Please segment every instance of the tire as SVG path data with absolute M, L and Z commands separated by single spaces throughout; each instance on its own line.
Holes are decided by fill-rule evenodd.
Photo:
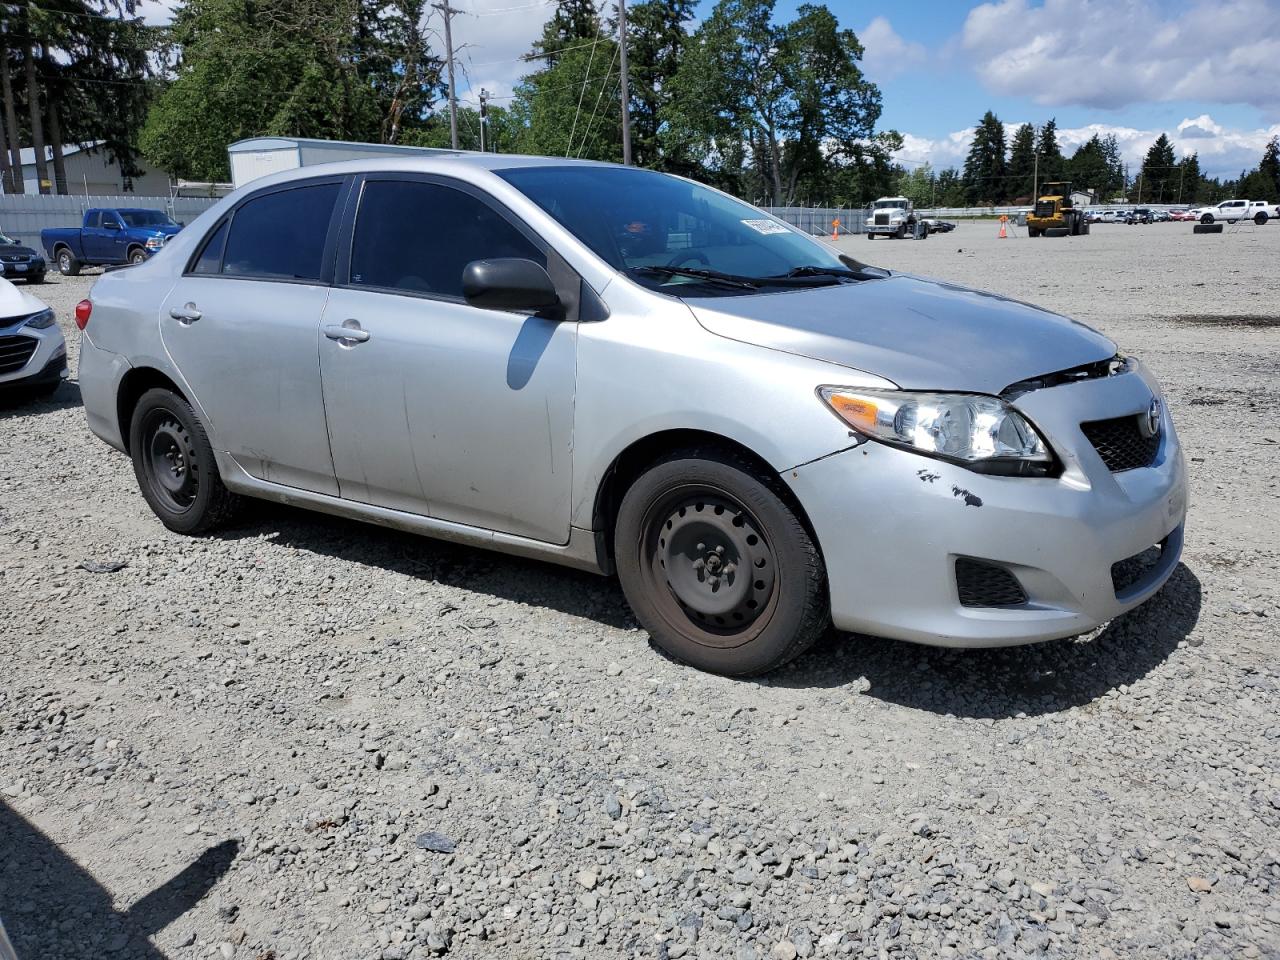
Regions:
M 54 252 L 57 260 L 59 271 L 62 275 L 74 277 L 79 275 L 81 270 L 81 264 L 68 247 L 63 247 Z
M 132 248 L 127 255 L 127 262 L 131 265 L 137 265 L 145 261 L 148 257 L 142 248 Z
M 1028 238 L 1038 238 L 1042 236 L 1042 231 L 1036 228 L 1028 228 Z
M 1082 224 L 1081 233 L 1083 235 L 1089 235 L 1091 227 L 1090 223 L 1086 221 Z
M 1200 221 L 1203 224 L 1211 224 L 1214 222 L 1214 218 L 1212 214 L 1206 213 L 1201 216 Z
M 197 535 L 213 530 L 230 520 L 240 506 L 241 498 L 227 490 L 218 474 L 212 448 L 202 424 L 188 403 L 173 391 L 154 387 L 144 393 L 135 407 L 130 422 L 130 450 L 136 477 L 143 496 L 156 515 L 166 527 L 178 533 Z
M 876 234 L 872 232 L 866 232 L 866 236 L 868 240 L 874 240 Z
M 27 284 L 43 284 L 45 281 L 45 274 L 43 273 L 30 275 L 27 279 Z
M 786 499 L 781 483 L 736 454 L 709 447 L 676 451 L 651 465 L 628 489 L 621 502 L 615 527 L 615 552 L 620 582 L 634 613 L 658 646 L 675 658 L 703 670 L 729 676 L 749 676 L 769 672 L 803 653 L 822 635 L 830 619 L 825 567 L 814 541 Z M 751 571 L 750 579 L 739 576 L 743 566 Z
M 898 227 L 895 233 L 891 235 L 895 239 L 904 239 L 906 235 L 906 231 L 905 224 Z
M 1254 221 L 1257 226 L 1264 226 L 1268 219 L 1267 213 L 1263 212 L 1259 212 L 1254 217 Z

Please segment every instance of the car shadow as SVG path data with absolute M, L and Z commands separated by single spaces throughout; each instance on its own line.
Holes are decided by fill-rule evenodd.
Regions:
M 298 549 L 524 604 L 547 607 L 624 630 L 636 625 L 617 580 L 543 561 L 521 558 L 292 507 L 252 502 L 242 522 L 213 534 L 228 541 L 268 535 L 272 541 Z
M 231 866 L 238 852 L 238 842 L 229 839 L 205 850 L 194 861 L 125 910 L 116 909 L 111 893 L 45 834 L 5 803 L 0 801 L 0 917 L 20 960 L 48 957 L 97 957 L 109 955 L 139 960 L 165 960 L 165 956 L 149 939 L 188 911 L 209 893 Z
M 81 392 L 78 384 L 72 381 L 64 381 L 52 395 L 41 396 L 26 392 L 19 388 L 0 389 L 0 420 L 21 416 L 41 415 L 71 408 L 82 406 Z
M 1136 682 L 1164 661 L 1193 631 L 1201 609 L 1201 583 L 1189 568 L 1180 563 L 1157 596 L 1088 637 L 989 650 L 953 650 L 830 630 L 810 652 L 780 670 L 749 682 L 776 688 L 839 688 L 870 684 L 864 695 L 889 703 L 954 716 L 991 719 L 1048 714 L 1084 705 L 1120 686 Z M 615 578 L 606 578 L 548 563 L 514 557 L 288 507 L 274 505 L 255 508 L 244 523 L 216 535 L 230 540 L 264 535 L 291 547 L 519 603 L 550 608 L 615 628 L 630 629 L 638 625 Z M 655 656 L 664 655 L 650 642 Z
M 975 650 L 948 649 L 831 631 L 813 650 L 778 672 L 759 679 L 761 685 L 788 688 L 839 688 L 852 685 L 866 687 L 864 695 L 888 703 L 955 717 L 994 719 L 1051 714 L 1087 704 L 1123 685 L 1132 685 L 1165 661 L 1192 632 L 1199 618 L 1202 602 L 1201 582 L 1186 565 L 1179 563 L 1162 589 L 1145 604 L 1110 622 L 1094 635 L 1022 646 Z

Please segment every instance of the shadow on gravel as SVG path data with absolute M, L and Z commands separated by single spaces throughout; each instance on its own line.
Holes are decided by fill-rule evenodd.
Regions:
M 622 629 L 636 626 L 617 580 L 537 560 L 527 559 L 383 528 L 371 524 L 272 503 L 250 503 L 244 519 L 234 527 L 210 535 L 231 541 L 260 536 L 271 536 L 271 542 L 517 602 L 546 607 Z
M 45 397 L 28 394 L 17 388 L 0 391 L 0 421 L 14 417 L 40 415 L 83 405 L 79 385 L 73 382 L 64 381 L 52 396 Z
M 206 850 L 190 865 L 124 911 L 116 910 L 110 893 L 60 849 L 51 839 L 4 803 L 0 801 L 0 916 L 20 960 L 37 960 L 44 957 L 93 958 L 110 955 L 137 960 L 165 960 L 164 954 L 147 939 L 166 927 L 202 899 L 230 867 L 238 851 L 238 843 L 230 839 Z
M 1069 639 L 1025 646 L 982 650 L 955 650 L 832 632 L 809 653 L 778 673 L 759 679 L 761 685 L 791 688 L 819 687 L 836 688 L 866 678 L 871 684 L 865 695 L 889 703 L 958 717 L 995 719 L 1049 714 L 1084 705 L 1121 685 L 1132 684 L 1162 663 L 1191 633 L 1198 620 L 1202 602 L 1200 580 L 1181 562 L 1161 591 L 1144 605 L 1109 623 L 1092 639 Z

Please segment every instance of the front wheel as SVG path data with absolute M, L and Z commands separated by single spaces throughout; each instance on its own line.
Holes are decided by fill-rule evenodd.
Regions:
M 145 251 L 139 248 L 135 248 L 128 253 L 128 263 L 131 265 L 136 265 L 144 262 L 147 258 Z
M 227 522 L 239 508 L 240 498 L 226 489 L 219 476 L 212 449 L 204 427 L 189 404 L 170 389 L 150 389 L 139 399 L 131 418 L 129 447 L 140 490 L 153 511 L 166 527 L 176 532 L 193 535 L 208 532 Z
M 674 453 L 651 466 L 628 490 L 621 503 L 615 528 L 615 550 L 619 577 L 631 607 L 656 644 L 673 657 L 704 670 L 732 676 L 746 676 L 769 672 L 799 655 L 816 641 L 830 623 L 825 570 L 820 553 L 778 481 L 734 453 L 710 449 L 692 449 Z
M 1211 224 L 1214 222 L 1214 218 L 1212 214 L 1205 213 L 1201 216 L 1200 221 L 1203 224 Z

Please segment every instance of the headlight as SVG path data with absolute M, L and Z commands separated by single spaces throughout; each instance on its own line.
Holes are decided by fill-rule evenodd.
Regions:
M 978 395 L 877 390 L 824 386 L 819 388 L 818 395 L 841 419 L 863 436 L 930 456 L 949 460 L 976 471 L 988 473 L 1043 476 L 1052 468 L 1053 457 L 1043 439 L 1023 416 L 997 397 Z
M 55 312 L 51 309 L 46 309 L 29 317 L 23 325 L 23 327 L 31 329 L 45 329 L 53 326 L 56 321 Z

